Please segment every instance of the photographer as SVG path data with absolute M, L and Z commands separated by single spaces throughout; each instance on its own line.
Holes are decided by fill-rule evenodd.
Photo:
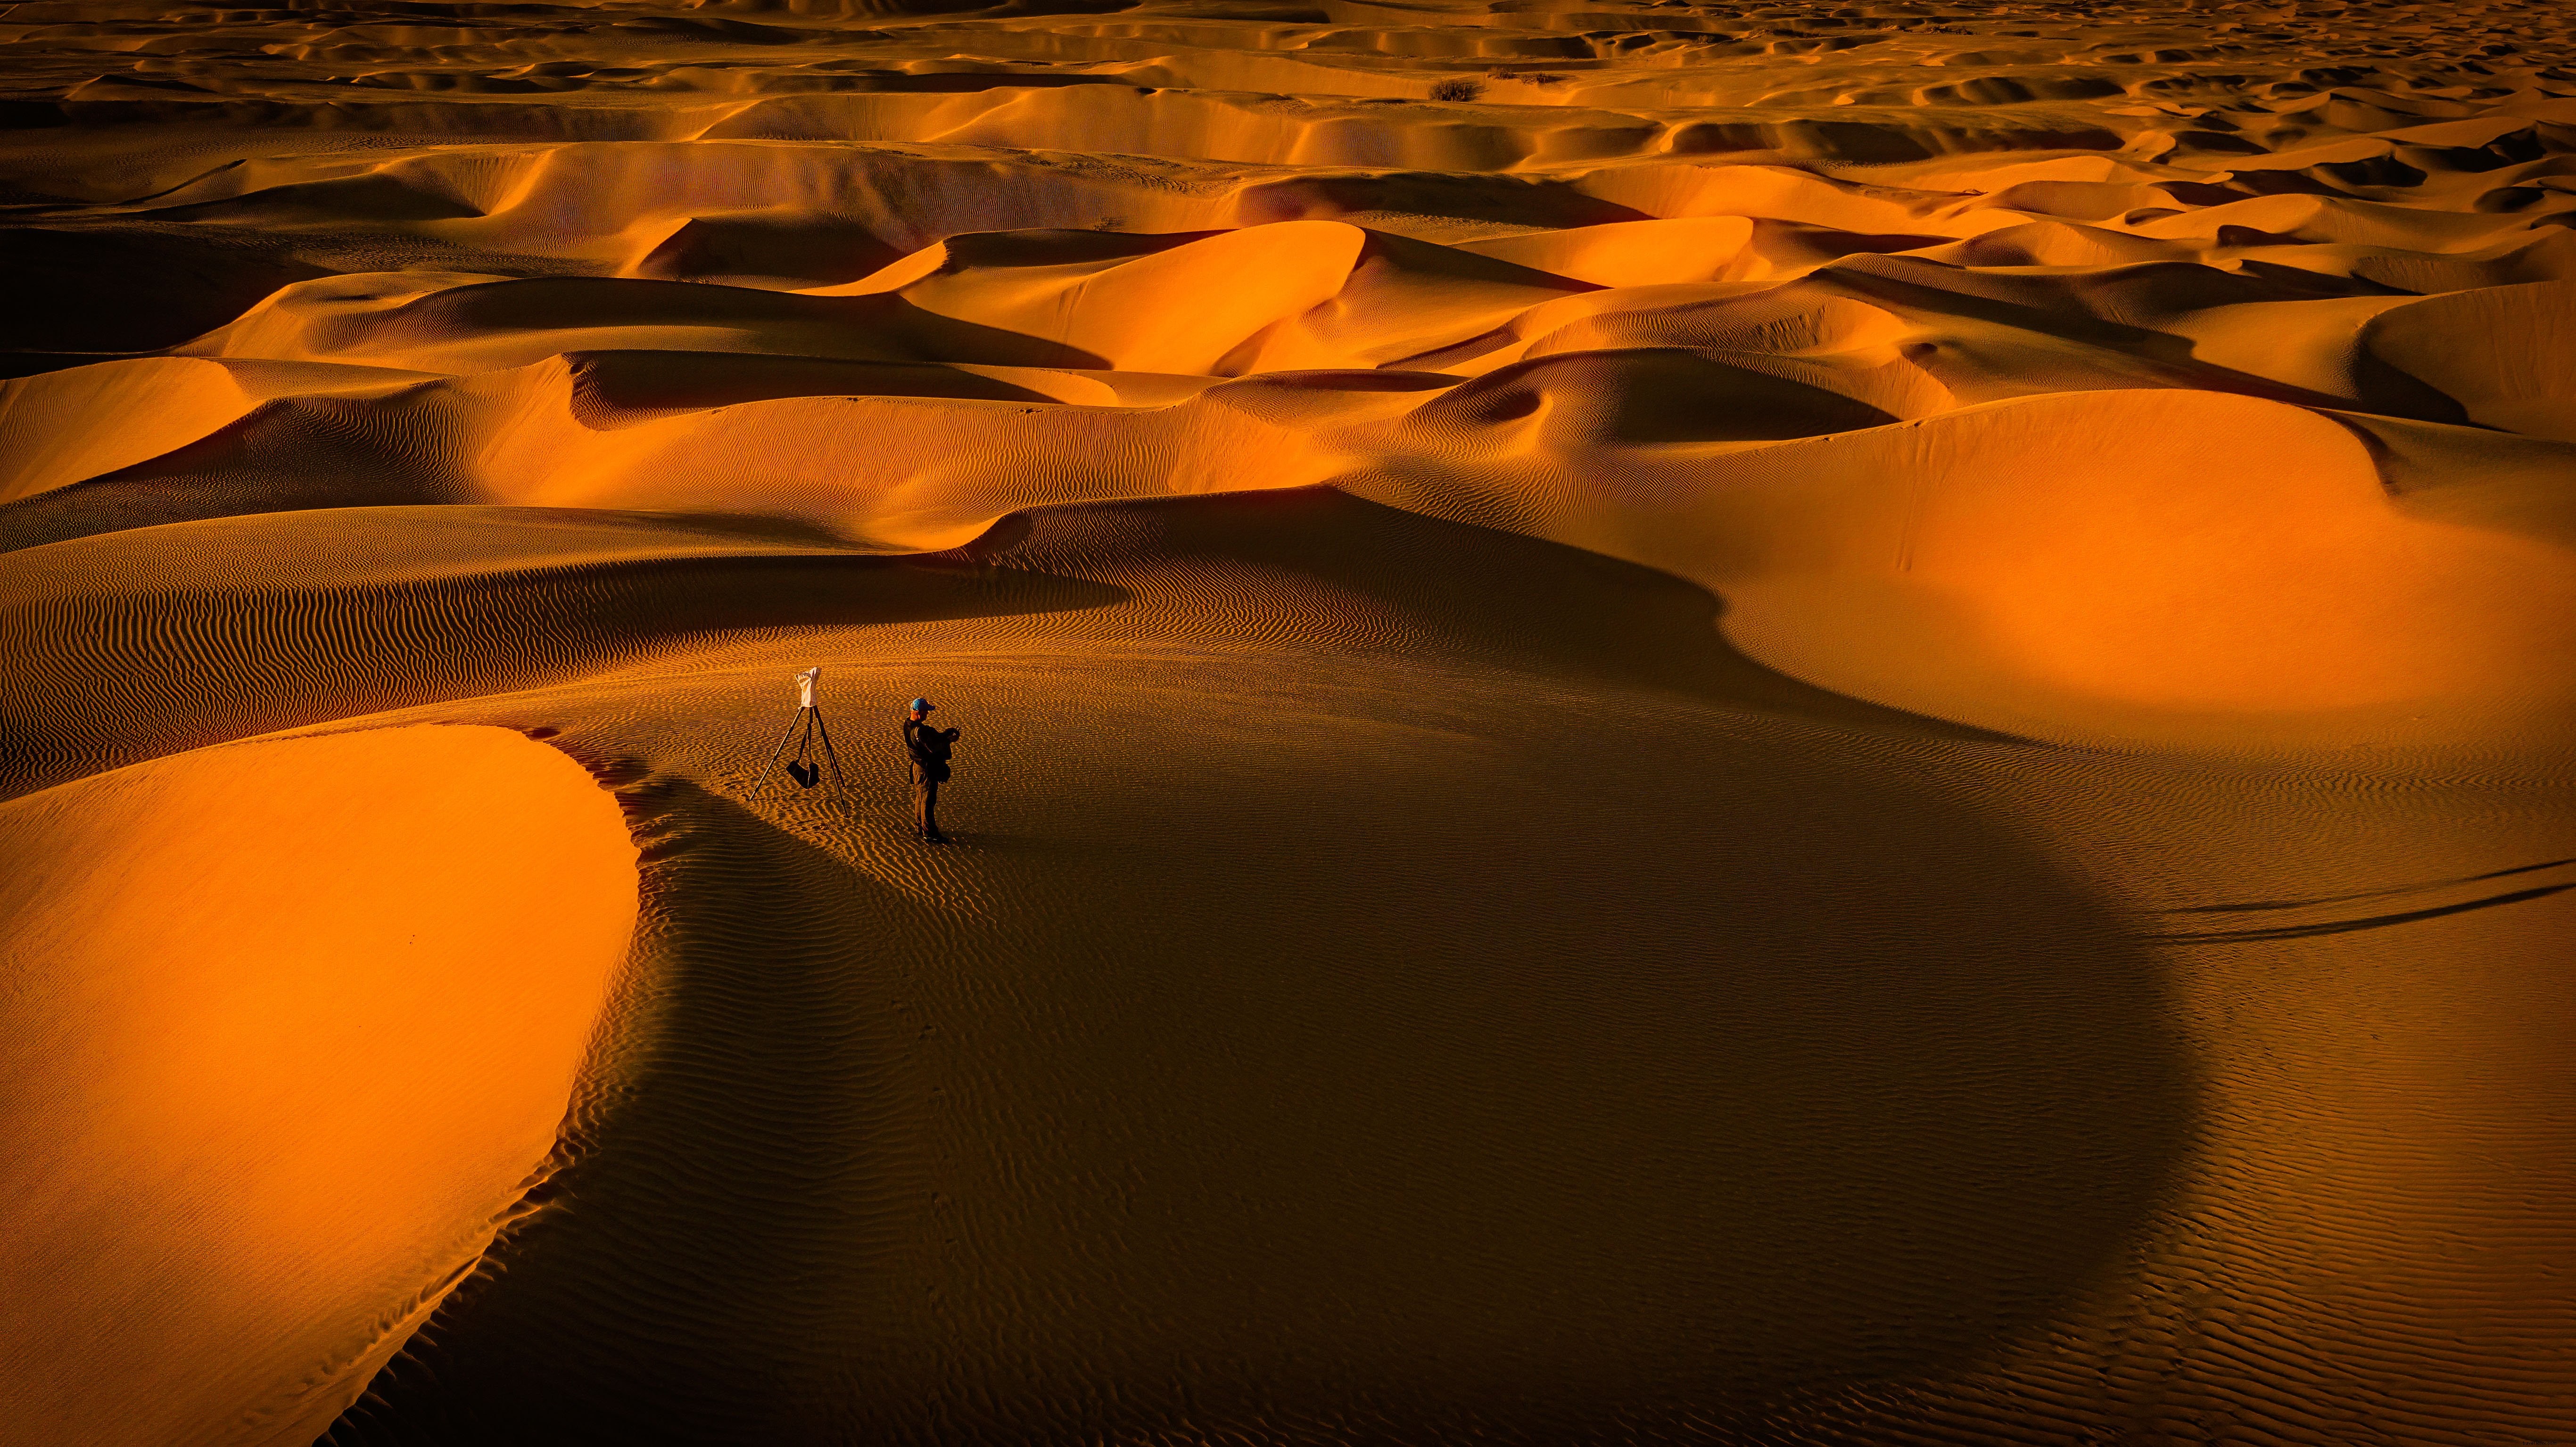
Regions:
M 961 734 L 957 728 L 937 729 L 928 724 L 928 716 L 936 707 L 925 698 L 917 698 L 910 704 L 909 717 L 903 725 L 903 740 L 909 760 L 918 837 L 925 843 L 947 843 L 936 822 L 936 807 L 939 788 L 950 776 L 951 748 Z

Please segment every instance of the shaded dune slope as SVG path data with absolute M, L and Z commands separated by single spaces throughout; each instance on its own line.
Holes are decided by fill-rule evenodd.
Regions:
M 575 1213 L 534 1222 L 336 1432 L 333 1441 L 548 1440 L 568 1433 L 773 1439 L 1414 1439 L 1464 1430 L 1506 1441 L 1689 1435 L 1858 1378 L 1944 1370 L 2085 1284 L 2160 1195 L 2188 1110 L 2147 963 L 2045 865 L 1889 774 L 1873 789 L 1799 748 L 1739 740 L 1722 775 L 1700 773 L 1702 715 L 1617 693 L 1630 747 L 1604 772 L 1581 715 L 1535 713 L 1509 674 L 1420 664 L 1368 679 L 1272 655 L 1256 669 L 1122 665 L 1039 660 L 980 667 L 985 693 L 1048 699 L 1073 746 L 1010 759 L 1010 822 L 956 859 L 917 863 L 880 832 L 792 806 L 796 835 L 679 781 L 645 782 L 669 838 L 651 892 L 660 995 L 622 1108 L 579 1140 Z M 1186 699 L 1168 727 L 1189 779 L 1137 770 L 1113 722 L 1145 700 Z M 1822 931 L 1761 901 L 1820 888 L 1866 903 Z M 666 716 L 712 707 L 731 681 L 666 679 L 649 708 Z M 1288 688 L 1305 701 L 1292 753 L 1258 725 Z M 1573 818 L 1548 780 L 1591 771 L 1596 782 Z M 1218 822 L 1260 843 L 1246 856 L 1203 847 Z M 1238 899 L 1211 954 L 1205 900 Z

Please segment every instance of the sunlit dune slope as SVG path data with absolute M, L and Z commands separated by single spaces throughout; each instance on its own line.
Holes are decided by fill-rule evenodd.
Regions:
M 24 1443 L 304 1443 L 319 1433 L 432 1310 L 546 1173 L 559 1122 L 636 919 L 635 852 L 615 802 L 566 756 L 501 729 L 417 727 L 310 740 L 245 744 L 100 775 L 0 804 L 0 942 L 10 1051 L 0 1061 L 0 1196 L 13 1204 L 0 1245 L 0 1376 L 9 1386 L 0 1439 Z

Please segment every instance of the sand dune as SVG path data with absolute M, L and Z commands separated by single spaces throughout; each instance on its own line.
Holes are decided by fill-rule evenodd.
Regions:
M 2374 317 L 2364 327 L 2360 345 L 2370 359 L 2415 379 L 2458 402 L 2464 420 L 2500 431 L 2563 442 L 2576 442 L 2576 385 L 2562 361 L 2576 345 L 2576 284 L 2554 282 L 2443 295 Z
M 1020 368 L 907 366 L 893 372 L 906 391 L 986 392 L 1020 380 L 1027 403 L 918 396 L 785 398 L 688 408 L 690 374 L 725 375 L 723 357 L 665 355 L 655 407 L 620 409 L 591 381 L 621 368 L 558 362 L 265 416 L 163 473 L 162 488 L 313 452 L 312 430 L 366 436 L 381 476 L 419 478 L 417 496 L 560 507 L 751 511 L 798 519 L 883 550 L 955 548 L 1019 508 L 1072 501 L 1334 482 L 1357 495 L 1465 522 L 1522 532 L 1665 568 L 1730 597 L 1729 638 L 1766 663 L 1844 693 L 1984 727 L 2073 739 L 2185 737 L 2214 728 L 2240 736 L 2330 737 L 2360 727 L 2407 735 L 2550 725 L 2570 703 L 2568 675 L 2531 664 L 2575 653 L 2576 572 L 2548 533 L 2460 527 L 2395 508 L 2363 444 L 2328 417 L 2260 399 L 2173 388 L 2048 394 L 1897 419 L 1951 394 L 1880 338 L 1901 333 L 1892 314 L 1832 296 L 1805 312 L 1763 305 L 1690 305 L 1654 315 L 1670 336 L 1775 349 L 1600 347 L 1599 318 L 1571 324 L 1577 344 L 1455 383 L 1344 371 L 1228 382 L 1166 407 L 1036 407 L 1047 381 Z M 79 552 L 30 554 L 18 586 L 30 686 L 50 696 L 59 685 L 34 659 L 71 638 L 47 577 L 91 572 Z M 870 380 L 865 368 L 805 365 L 771 371 L 781 391 Z M 240 529 L 211 519 L 167 541 L 194 567 Z M 157 616 L 114 571 L 82 590 Z M 2153 453 L 2106 455 L 2092 437 L 2154 435 Z M 56 544 L 123 560 L 134 550 L 103 538 Z M 398 526 L 357 512 L 346 527 Z
M 27 1045 L 2 1058 L 0 1277 L 0 1439 L 176 1441 L 2042 1442 L 2576 1439 L 2565 1052 L 2576 676 L 2576 40 L 2540 5 L 1864 4 L 762 0 L 179 10 L 153 0 L 26 0 L 0 16 L 0 838 L 0 994 Z M 966 730 L 944 853 L 905 839 L 891 707 L 926 691 Z M 820 664 L 849 787 L 750 793 L 809 665 Z
M 625 957 L 635 915 L 634 851 L 613 801 L 562 755 L 495 729 L 414 728 L 216 750 L 97 775 L 0 804 L 0 948 L 10 960 L 7 1191 L 14 1213 L 0 1265 L 11 1306 L 0 1339 L 11 1442 L 311 1441 L 348 1405 L 541 1180 L 605 994 Z

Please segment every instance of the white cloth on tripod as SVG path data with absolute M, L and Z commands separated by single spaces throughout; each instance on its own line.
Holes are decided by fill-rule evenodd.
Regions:
M 821 670 L 819 666 L 810 668 L 796 675 L 800 693 L 800 708 L 809 709 L 816 707 L 815 693 Z

